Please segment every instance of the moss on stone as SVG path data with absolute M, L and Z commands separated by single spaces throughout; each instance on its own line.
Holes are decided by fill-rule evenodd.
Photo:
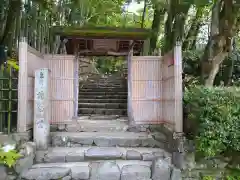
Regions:
M 52 30 L 53 34 L 63 36 L 69 36 L 88 37 L 94 37 L 113 38 L 119 38 L 117 37 L 124 38 L 133 39 L 135 38 L 143 40 L 149 38 L 151 33 L 152 32 L 148 29 L 136 28 L 127 28 L 107 27 L 94 27 L 90 26 L 78 27 L 70 27 L 58 26 L 54 26 Z

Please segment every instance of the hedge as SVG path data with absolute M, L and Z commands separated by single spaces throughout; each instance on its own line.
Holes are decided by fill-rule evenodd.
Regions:
M 239 156 L 240 148 L 240 88 L 213 87 L 211 88 L 199 86 L 195 86 L 190 88 L 185 91 L 184 98 L 184 105 L 187 110 L 187 121 L 191 126 L 192 136 L 195 141 L 196 147 L 197 152 L 202 156 L 206 157 L 221 156 L 226 156 L 234 158 L 234 155 Z

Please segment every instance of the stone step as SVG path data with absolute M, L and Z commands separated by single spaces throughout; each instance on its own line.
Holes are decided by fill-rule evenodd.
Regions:
M 88 86 L 104 86 L 109 88 L 113 87 L 112 88 L 120 87 L 118 86 L 126 87 L 127 86 L 127 82 L 122 83 L 122 82 L 111 83 L 109 82 L 85 82 L 87 83 L 83 83 L 83 85 Z
M 124 78 L 120 77 L 105 78 L 98 78 L 94 77 L 96 78 L 88 78 L 88 82 L 89 80 L 90 82 L 93 81 L 97 81 L 101 82 L 99 81 L 104 82 L 114 82 L 112 83 L 117 82 L 121 82 L 125 80 Z
M 173 167 L 168 160 L 159 158 L 153 162 L 149 161 L 129 160 L 108 160 L 102 161 L 80 162 L 56 163 L 42 163 L 33 165 L 31 168 L 24 171 L 21 176 L 21 179 L 28 180 L 55 180 L 59 179 L 64 180 L 181 180 L 181 171 Z
M 88 81 L 84 84 L 89 84 L 87 85 L 92 84 L 97 84 L 112 85 L 122 85 L 127 84 L 127 81 L 126 80 L 120 81 L 100 81 L 96 80 L 98 81 Z
M 119 108 L 122 109 L 127 109 L 127 103 L 99 103 L 101 102 L 95 103 L 80 103 L 82 102 L 78 103 L 78 107 L 81 108 L 102 108 L 111 109 L 109 108 L 113 109 L 117 109 Z
M 125 82 L 127 81 L 123 78 L 117 78 L 119 79 L 113 78 L 111 79 L 107 78 L 109 79 L 99 78 L 90 78 L 86 81 L 89 82 L 100 82 L 105 83 L 103 82 L 116 83 L 120 83 Z
M 159 147 L 159 143 L 150 135 L 148 133 L 142 132 L 137 133 L 133 132 L 51 132 L 51 138 L 52 146 L 55 147 L 74 147 L 91 146 L 95 145 L 101 147 L 117 147 L 115 146 L 124 147 Z
M 97 81 L 97 80 L 100 81 L 118 81 L 123 80 L 125 79 L 120 76 L 117 77 L 91 77 L 87 79 L 90 81 L 92 80 Z
M 127 103 L 127 99 L 81 99 L 80 98 L 79 103 Z
M 79 101 L 82 99 L 127 99 L 127 95 L 118 95 L 114 94 L 110 95 L 96 95 L 93 94 L 89 95 L 79 95 Z
M 97 119 L 94 120 L 89 117 L 86 117 L 86 119 L 84 119 L 81 117 L 82 119 L 78 120 L 78 119 L 71 121 L 69 122 L 71 123 L 65 124 L 57 125 L 53 127 L 52 126 L 52 131 L 61 131 L 72 132 L 124 132 L 128 130 L 129 128 L 127 118 L 121 118 L 109 120 L 105 120 Z M 54 127 L 55 127 L 55 130 L 54 129 Z
M 108 91 L 113 92 L 126 92 L 129 90 L 126 88 L 106 88 L 102 87 L 104 88 L 81 88 L 80 91 L 83 92 L 110 92 Z
M 127 85 L 113 85 L 115 86 L 111 85 L 94 85 L 96 84 L 92 85 L 88 85 L 84 84 L 85 85 L 80 85 L 81 88 L 93 89 L 94 88 L 112 88 L 110 89 L 115 88 L 119 88 L 126 89 L 127 87 Z
M 114 92 L 110 91 L 102 92 L 95 92 L 91 91 L 89 92 L 85 92 L 79 91 L 79 95 L 85 95 L 83 96 L 88 95 L 94 95 L 98 96 L 98 95 L 102 96 L 109 95 L 126 95 L 127 97 L 127 92 Z
M 50 163 L 79 162 L 97 160 L 133 160 L 152 161 L 158 158 L 171 158 L 171 154 L 164 151 L 164 150 L 157 148 L 135 148 L 113 147 L 104 147 L 91 146 L 87 147 L 76 147 L 72 148 L 66 147 L 59 147 L 49 148 L 48 150 L 44 151 L 37 151 L 36 156 L 36 162 L 39 163 Z
M 76 119 L 79 120 L 88 120 L 86 119 L 91 120 L 115 120 L 124 121 L 128 121 L 128 117 L 126 116 L 112 115 L 108 115 L 94 114 L 95 115 L 80 116 Z
M 82 180 L 121 180 L 151 180 L 152 173 L 151 172 L 151 168 L 152 162 L 144 161 L 97 161 L 93 162 L 89 162 L 67 163 L 56 163 L 36 164 L 22 174 L 22 179 L 29 180 L 50 180 L 54 179 L 55 180 L 59 179 Z
M 110 115 L 127 115 L 127 109 L 112 109 L 96 108 L 78 108 L 78 113 L 79 115 L 84 114 L 95 114 Z
M 122 84 L 126 83 L 126 80 L 124 79 L 122 80 L 96 80 L 88 81 L 85 83 L 89 84 L 93 83 L 92 84 L 96 83 L 105 84 L 111 84 L 109 85 L 115 84 L 113 85 L 118 84 Z

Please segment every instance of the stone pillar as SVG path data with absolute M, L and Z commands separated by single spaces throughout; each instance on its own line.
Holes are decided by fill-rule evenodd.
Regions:
M 50 110 L 49 89 L 49 71 L 47 68 L 43 68 L 35 71 L 35 77 L 34 98 L 34 141 L 36 144 L 37 149 L 42 150 L 44 150 L 48 148 L 48 143 L 50 132 L 50 122 L 49 124 L 50 116 Z

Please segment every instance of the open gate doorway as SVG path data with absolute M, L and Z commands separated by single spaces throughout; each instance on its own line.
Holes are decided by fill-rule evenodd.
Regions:
M 102 117 L 111 115 L 112 118 L 125 117 L 127 116 L 127 100 L 128 96 L 127 81 L 127 61 L 126 57 L 122 56 L 89 56 L 87 57 L 81 57 L 78 59 L 79 63 L 79 78 L 78 99 L 78 105 L 75 110 L 76 116 L 102 116 Z
M 60 47 L 65 47 L 66 54 L 75 56 L 74 65 L 74 118 L 83 115 L 90 114 L 117 115 L 128 116 L 131 110 L 129 91 L 130 93 L 130 83 L 129 64 L 132 56 L 140 56 L 143 52 L 144 46 L 148 41 L 150 35 L 150 31 L 146 29 L 105 28 L 95 29 L 96 32 L 91 34 L 92 29 L 82 29 L 77 33 L 71 34 L 71 30 L 67 31 L 55 26 L 54 33 L 63 41 L 58 44 L 66 43 Z M 110 88 L 106 84 L 105 91 L 103 89 L 95 89 L 97 92 L 91 91 L 94 89 L 80 87 L 90 82 L 89 74 L 93 74 L 100 76 L 90 59 L 93 57 L 101 57 L 106 56 L 105 61 L 111 61 L 109 57 L 113 57 L 117 58 L 122 57 L 125 59 L 126 65 L 123 75 L 117 79 L 113 80 L 113 75 L 112 77 L 104 75 L 104 77 L 97 77 L 99 82 L 106 81 L 113 86 Z M 119 90 L 112 88 L 116 86 L 119 85 Z M 101 94 L 105 96 L 104 99 L 99 98 Z M 96 103 L 92 102 L 95 98 Z M 89 97 L 91 93 L 92 98 Z M 125 80 L 123 76 L 126 76 Z M 89 73 L 87 76 L 86 73 Z M 119 82 L 124 81 L 126 82 Z M 109 92 L 114 91 L 116 92 Z

